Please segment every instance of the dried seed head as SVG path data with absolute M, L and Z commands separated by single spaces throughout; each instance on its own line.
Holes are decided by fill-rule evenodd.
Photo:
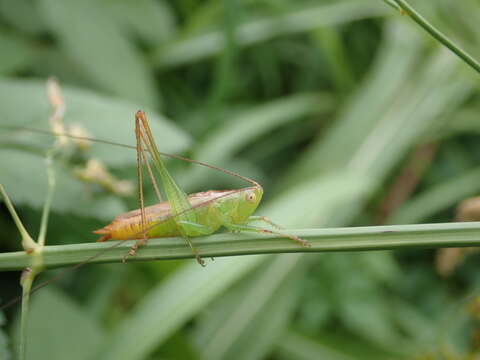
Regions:
M 107 168 L 100 160 L 94 159 L 89 159 L 85 167 L 78 167 L 74 170 L 74 174 L 83 181 L 100 185 L 106 190 L 122 196 L 131 196 L 134 192 L 134 185 L 129 181 L 123 180 L 119 180 L 109 172 Z
M 69 140 L 66 136 L 62 136 L 61 134 L 65 134 L 65 128 L 63 122 L 63 118 L 65 111 L 65 105 L 63 97 L 61 93 L 60 87 L 58 83 L 55 78 L 49 78 L 47 81 L 47 96 L 53 110 L 52 114 L 49 120 L 51 128 L 53 132 L 58 135 L 57 140 L 58 144 L 63 147 L 67 145 Z
M 69 129 L 68 134 L 74 137 L 72 140 L 76 146 L 78 146 L 79 149 L 83 151 L 87 151 L 91 146 L 91 141 L 86 138 L 92 137 L 89 133 L 82 125 L 73 123 L 75 124 L 70 125 Z

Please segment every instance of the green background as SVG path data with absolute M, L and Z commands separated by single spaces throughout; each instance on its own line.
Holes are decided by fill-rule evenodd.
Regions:
M 412 21 L 379 0 L 310 1 L 262 0 L 159 1 L 67 0 L 0 0 L 0 125 L 48 129 L 49 108 L 45 79 L 54 75 L 60 82 L 66 103 L 65 124 L 80 124 L 92 137 L 133 145 L 133 114 L 140 107 L 148 112 L 160 150 L 181 154 L 247 175 L 264 185 L 265 199 L 258 212 L 289 228 L 309 228 L 453 221 L 457 203 L 480 192 L 479 97 L 478 74 L 441 46 Z M 438 272 L 438 250 L 414 250 L 408 251 L 246 256 L 208 260 L 204 269 L 192 260 L 84 266 L 32 296 L 27 359 L 462 359 L 479 353 L 478 304 L 474 302 L 480 283 L 477 254 L 468 255 L 447 277 Z M 101 160 L 117 178 L 135 182 L 135 152 L 130 150 L 96 143 L 86 152 L 69 145 L 57 158 L 54 166 L 57 181 L 46 245 L 88 242 L 97 239 L 91 231 L 106 224 L 118 214 L 138 206 L 136 196 L 122 197 L 96 184 L 81 182 L 74 172 L 90 158 Z M 45 155 L 54 138 L 3 127 L 0 131 L 0 178 L 32 236 L 37 234 L 47 187 Z M 411 0 L 411 4 L 441 30 L 478 58 L 480 12 L 478 0 L 424 2 Z M 167 162 L 172 174 L 187 192 L 244 186 L 237 179 L 177 161 Z M 18 305 L 0 314 L 0 360 L 14 358 Z M 2 252 L 20 250 L 19 234 L 3 204 L 0 208 L 0 245 Z M 1 273 L 0 296 L 3 302 L 19 294 L 18 273 Z M 44 280 L 66 270 L 45 271 Z M 391 196 L 399 193 L 405 196 L 397 203 Z

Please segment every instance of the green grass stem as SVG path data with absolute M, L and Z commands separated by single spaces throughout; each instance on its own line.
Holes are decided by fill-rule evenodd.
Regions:
M 410 5 L 409 5 L 407 1 L 401 0 L 383 0 L 389 5 L 395 7 L 398 5 L 399 10 L 411 17 L 413 21 L 414 21 L 423 28 L 433 37 L 449 49 L 466 63 L 479 73 L 480 73 L 480 63 L 475 60 L 472 56 L 462 49 L 457 45 L 450 39 L 436 28 L 429 22 Z
M 0 195 L 3 199 L 8 210 L 14 221 L 16 226 L 20 233 L 22 238 L 22 246 L 24 247 L 25 251 L 29 251 L 33 252 L 34 250 L 38 248 L 38 244 L 32 239 L 28 232 L 25 228 L 16 211 L 11 201 L 2 184 L 0 184 Z
M 203 257 L 215 257 L 259 254 L 303 252 L 307 253 L 409 249 L 480 246 L 480 222 L 455 223 L 383 226 L 290 230 L 284 232 L 297 235 L 311 242 L 311 248 L 305 248 L 288 239 L 258 234 L 218 234 L 194 239 L 195 245 Z M 43 264 L 45 268 L 51 268 L 76 265 L 87 261 L 91 263 L 113 263 L 122 261 L 133 241 L 125 241 L 121 243 L 114 242 L 51 246 L 45 246 L 43 250 Z M 194 257 L 182 238 L 149 239 L 148 245 L 141 248 L 129 261 L 139 261 L 190 258 Z M 0 253 L 0 271 L 19 270 L 29 265 L 31 260 L 25 252 Z
M 36 272 L 30 268 L 27 268 L 23 271 L 21 279 L 22 293 L 22 297 L 20 333 L 18 353 L 18 360 L 26 360 L 27 329 L 27 325 L 29 308 L 29 304 L 32 285 L 35 278 Z

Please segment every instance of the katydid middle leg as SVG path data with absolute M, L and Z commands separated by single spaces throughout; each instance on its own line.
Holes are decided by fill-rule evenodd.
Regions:
M 193 235 L 197 236 L 202 235 L 208 235 L 213 233 L 215 229 L 214 229 L 209 226 L 202 224 L 186 221 L 181 220 L 176 223 L 181 227 L 181 232 L 184 234 L 183 237 L 187 242 L 191 249 L 197 261 L 200 265 L 205 266 L 205 262 L 201 257 L 198 251 L 194 246 L 189 237 L 189 235 Z

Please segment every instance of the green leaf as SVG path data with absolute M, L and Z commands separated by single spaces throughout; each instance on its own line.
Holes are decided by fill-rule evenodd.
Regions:
M 150 0 L 139 0 L 135 1 L 125 0 L 119 0 L 107 3 L 112 14 L 117 17 L 117 20 L 121 25 L 126 27 L 145 41 L 146 43 L 157 46 L 171 39 L 175 32 L 175 21 L 174 14 L 170 6 L 166 1 Z
M 269 353 L 278 337 L 282 334 L 295 306 L 298 295 L 298 281 L 301 277 L 302 272 L 306 268 L 297 266 L 303 257 L 299 255 L 283 255 L 272 259 L 266 265 L 253 274 L 247 285 L 241 286 L 241 292 L 237 291 L 234 299 L 230 298 L 226 306 L 221 307 L 221 316 L 210 314 L 216 310 L 210 312 L 209 317 L 216 319 L 215 328 L 206 333 L 202 329 L 198 329 L 199 336 L 197 340 L 198 346 L 205 359 L 262 359 Z M 206 325 L 211 328 L 211 324 Z
M 310 360 L 320 359 L 339 360 L 351 360 L 358 359 L 358 357 L 352 357 L 347 354 L 343 353 L 342 349 L 338 349 L 328 344 L 325 344 L 320 341 L 315 341 L 299 334 L 289 331 L 278 343 L 278 352 L 281 359 Z
M 34 35 L 44 30 L 44 25 L 37 8 L 36 3 L 28 0 L 17 0 L 13 2 L 9 0 L 0 0 L 0 12 L 2 16 L 7 22 L 21 31 L 27 33 Z M 5 54 L 2 50 L 2 55 L 6 55 Z
M 260 209 L 259 213 L 265 214 L 283 226 L 290 227 L 301 227 L 310 226 L 314 224 L 320 226 L 333 225 L 342 225 L 342 220 L 339 214 L 341 209 L 350 208 L 355 208 L 355 204 L 359 204 L 375 185 L 369 177 L 365 176 L 360 176 L 348 171 L 341 171 L 333 173 L 300 183 L 277 196 L 264 207 Z
M 394 304 L 395 311 L 392 311 L 392 315 L 402 329 L 412 340 L 412 346 L 417 352 L 421 351 L 432 350 L 439 347 L 438 341 L 443 327 L 441 323 L 436 319 L 432 319 L 431 315 L 412 305 L 401 299 L 397 299 Z M 448 314 L 447 308 L 444 312 Z
M 54 0 L 41 0 L 39 6 L 46 23 L 58 40 L 62 48 L 77 64 L 80 71 L 98 88 L 119 96 L 132 100 L 144 106 L 158 107 L 160 98 L 153 82 L 153 75 L 139 52 L 117 25 L 102 2 L 91 0 L 82 1 L 68 0 L 59 2 Z
M 23 144 L 28 148 L 38 145 L 41 151 L 29 152 L 25 150 L 3 150 L 0 154 L 0 164 L 3 170 L 0 175 L 0 181 L 6 188 L 15 203 L 28 204 L 36 209 L 43 206 L 45 192 L 47 188 L 46 169 L 43 154 L 55 140 L 51 137 L 15 129 L 3 131 L 0 137 L 0 144 Z M 66 87 L 63 91 L 67 108 L 65 118 L 66 125 L 79 124 L 93 137 L 121 143 L 134 143 L 133 129 L 134 125 L 133 115 L 137 107 L 127 102 L 111 99 L 97 94 Z M 48 130 L 48 120 L 51 111 L 46 98 L 45 84 L 38 81 L 5 80 L 0 82 L 0 124 L 10 126 L 23 126 Z M 111 196 L 97 197 L 89 189 L 72 175 L 71 170 L 59 164 L 56 168 L 57 184 L 52 209 L 58 211 L 108 220 L 126 210 L 122 202 Z M 189 142 L 188 136 L 177 128 L 166 119 L 154 113 L 150 114 L 152 130 L 158 137 L 163 150 L 174 152 L 185 149 Z M 135 150 L 114 147 L 109 145 L 94 144 L 88 155 L 104 162 L 111 166 L 134 166 L 136 159 Z
M 356 91 L 342 108 L 338 118 L 327 131 L 321 134 L 292 168 L 283 185 L 285 186 L 305 179 L 313 175 L 312 169 L 317 169 L 321 164 L 320 172 L 327 172 L 344 166 L 350 162 L 358 150 L 370 143 L 375 145 L 375 141 L 372 137 L 377 127 L 381 125 L 383 117 L 385 124 L 391 123 L 389 118 L 384 116 L 404 84 L 407 74 L 412 71 L 413 66 L 418 59 L 421 42 L 418 36 L 407 27 L 391 21 L 388 25 L 383 41 L 371 70 L 360 87 Z M 383 136 L 383 132 L 377 129 L 379 136 Z
M 480 190 L 480 168 L 475 168 L 435 186 L 430 187 L 429 189 L 419 194 L 406 203 L 395 212 L 389 220 L 390 224 L 413 223 L 417 223 L 427 219 L 435 213 L 455 205 L 462 200 L 470 196 L 477 194 Z
M 401 337 L 396 330 L 394 323 L 389 315 L 394 309 L 388 306 L 388 301 L 377 286 L 365 276 L 358 275 L 353 278 L 348 279 L 344 277 L 340 283 L 343 290 L 345 290 L 339 297 L 338 311 L 342 321 L 347 327 L 351 331 L 363 338 L 365 338 L 378 345 L 382 345 L 387 348 L 395 345 L 401 343 Z M 350 286 L 350 291 L 345 289 Z
M 229 259 L 217 259 L 203 269 L 195 262 L 190 263 L 174 273 L 165 281 L 152 290 L 118 327 L 104 347 L 102 359 L 129 360 L 142 359 L 149 354 L 188 320 L 202 309 L 211 301 L 233 283 L 245 275 L 261 262 L 265 258 L 256 256 L 257 257 L 240 257 Z
M 104 339 L 104 334 L 97 321 L 86 311 L 73 302 L 60 292 L 50 287 L 41 291 L 32 298 L 28 321 L 26 350 L 28 359 L 41 360 L 45 359 L 54 360 L 67 359 L 76 360 L 93 359 Z
M 445 137 L 449 136 L 453 136 L 459 134 L 476 134 L 480 133 L 480 124 L 478 121 L 478 112 L 476 105 L 472 107 L 457 111 L 454 115 L 454 119 L 446 124 L 446 128 L 442 130 L 441 134 Z
M 314 339 L 305 336 L 295 331 L 290 331 L 278 341 L 278 351 L 275 353 L 283 360 L 314 360 L 318 359 L 345 360 L 385 360 L 404 359 L 404 357 L 393 353 L 393 351 L 386 351 L 372 346 L 364 342 L 360 342 L 352 337 L 349 333 L 345 333 L 341 331 L 337 331 L 329 333 L 322 332 Z
M 405 73 L 412 64 L 413 56 L 408 60 L 399 54 L 405 54 L 405 44 L 388 50 L 372 82 L 366 83 L 368 87 L 365 92 L 359 93 L 355 100 L 346 107 L 345 113 L 335 124 L 324 142 L 322 137 L 315 143 L 302 159 L 291 171 L 292 175 L 288 177 L 288 183 L 297 179 L 304 179 L 312 176 L 311 168 L 317 168 L 321 163 L 323 172 L 334 170 L 345 166 L 352 170 L 378 180 L 382 179 L 402 157 L 406 151 L 440 121 L 444 122 L 442 116 L 446 112 L 456 108 L 472 93 L 473 85 L 467 77 L 461 77 L 458 64 L 445 50 L 439 51 L 427 59 L 419 73 L 418 83 L 410 84 L 405 82 Z M 408 47 L 420 45 L 413 41 L 402 27 L 396 26 L 394 30 L 403 41 L 408 41 Z M 395 71 L 395 85 L 390 84 L 392 71 Z M 433 93 L 432 88 L 439 89 Z
M 253 143 L 259 138 L 288 123 L 301 120 L 309 115 L 313 115 L 330 110 L 333 105 L 332 99 L 324 94 L 311 94 L 307 93 L 284 97 L 274 101 L 253 107 L 231 115 L 225 115 L 230 119 L 218 127 L 208 135 L 196 149 L 196 157 L 204 161 L 221 166 L 228 164 L 235 153 Z M 182 184 L 190 189 L 195 184 L 206 182 L 211 173 L 210 169 L 195 167 L 187 175 L 188 182 Z
M 9 348 L 8 347 L 9 341 L 7 336 L 3 328 L 5 324 L 5 318 L 2 311 L 1 313 L 0 311 L 0 359 L 5 360 L 10 360 L 11 358 L 11 353 Z M 1 301 L 6 300 L 4 299 L 0 299 Z
M 26 40 L 15 34 L 4 31 L 0 31 L 0 47 L 2 50 L 2 55 L 0 58 L 0 74 L 2 75 L 25 69 L 31 63 L 34 56 L 33 50 Z
M 343 1 L 337 4 L 324 4 L 292 11 L 286 14 L 255 19 L 238 26 L 235 32 L 236 42 L 242 46 L 246 46 L 269 40 L 276 37 L 305 32 L 313 30 L 323 26 L 341 24 L 364 18 L 382 16 L 389 11 L 369 1 Z M 226 46 L 223 31 L 212 31 L 204 34 L 191 35 L 184 39 L 180 39 L 158 49 L 153 55 L 155 64 L 163 67 L 184 65 L 211 56 L 221 53 Z
M 47 185 L 46 165 L 43 158 L 36 155 L 17 150 L 1 150 L 0 155 L 0 163 L 3 170 L 0 174 L 0 180 L 15 205 L 27 204 L 39 210 L 44 204 Z M 88 192 L 87 186 L 76 179 L 63 167 L 57 165 L 55 169 L 56 185 L 52 206 L 52 210 L 68 214 L 75 214 L 107 220 L 111 220 L 115 216 L 127 210 L 124 204 L 120 199 L 111 195 L 97 196 Z
M 138 109 L 138 105 L 127 101 L 108 97 L 94 92 L 77 89 L 65 86 L 61 88 L 65 98 L 66 110 L 64 121 L 66 125 L 77 124 L 82 126 L 92 137 L 119 143 L 135 145 L 134 127 L 134 114 Z M 47 98 L 45 82 L 29 80 L 0 80 L 0 125 L 15 126 L 23 126 L 49 130 L 48 120 L 51 112 Z M 160 145 L 160 150 L 173 153 L 183 151 L 188 147 L 190 140 L 188 135 L 177 127 L 169 120 L 157 113 L 147 110 L 151 128 L 154 135 Z M 134 165 L 136 161 L 135 150 L 113 147 L 108 145 L 94 144 L 90 154 L 112 166 Z M 31 143 L 33 135 L 27 131 L 22 133 L 18 131 L 9 132 L 2 130 L 0 141 L 12 140 L 25 141 Z M 54 139 L 42 134 L 41 138 L 46 150 L 52 144 Z

